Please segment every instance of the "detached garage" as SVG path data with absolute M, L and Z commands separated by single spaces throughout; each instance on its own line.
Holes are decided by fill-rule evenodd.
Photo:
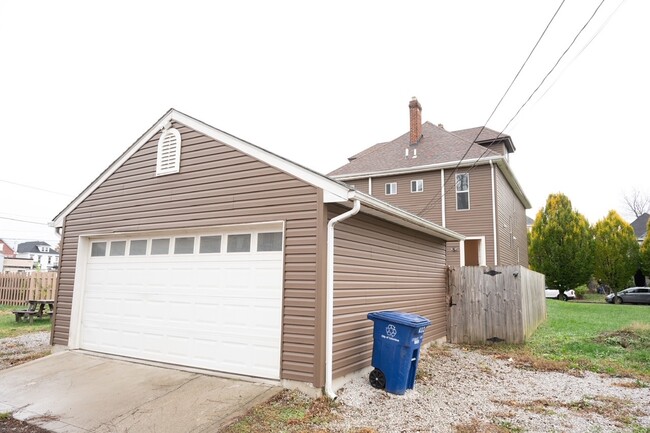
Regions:
M 445 337 L 446 315 L 445 242 L 462 240 L 461 236 L 223 132 L 171 109 L 56 217 L 52 223 L 62 234 L 59 287 L 52 340 L 56 346 L 274 380 L 286 386 L 313 387 L 330 393 L 348 375 L 369 366 L 372 343 L 372 323 L 366 319 L 367 312 L 384 309 L 408 311 L 426 316 L 433 322 L 426 335 L 429 341 Z

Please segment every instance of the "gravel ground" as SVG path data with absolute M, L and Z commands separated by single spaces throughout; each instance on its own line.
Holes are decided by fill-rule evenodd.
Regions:
M 421 356 L 415 389 L 398 396 L 372 388 L 366 376 L 353 379 L 339 393 L 337 412 L 341 415 L 339 420 L 326 426 L 330 432 L 381 433 L 412 432 L 449 433 L 491 433 L 540 432 L 613 433 L 617 432 L 650 433 L 650 389 L 646 383 L 628 379 L 607 377 L 587 372 L 581 375 L 528 370 L 515 366 L 514 362 L 498 359 L 451 345 L 446 345 L 441 348 L 433 348 Z M 49 332 L 45 331 L 0 340 L 0 370 L 49 353 Z M 45 430 L 10 430 L 8 424 L 0 425 L 0 431 L 41 432 Z
M 574 375 L 558 372 L 543 372 L 517 368 L 511 360 L 501 360 L 454 346 L 444 346 L 440 349 L 435 348 L 421 357 L 415 389 L 398 396 L 374 389 L 369 385 L 367 377 L 353 379 L 339 393 L 339 412 L 343 415 L 342 420 L 327 426 L 338 432 L 356 431 L 361 432 L 527 432 L 650 432 L 650 390 L 647 383 L 629 379 L 607 377 L 587 372 L 581 375 Z
M 30 333 L 14 337 L 0 339 L 0 370 L 43 356 L 50 353 L 51 349 L 49 345 L 50 335 L 49 331 Z

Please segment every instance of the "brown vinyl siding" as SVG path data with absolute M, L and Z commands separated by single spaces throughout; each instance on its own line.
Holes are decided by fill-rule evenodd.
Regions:
M 441 204 L 440 171 L 431 171 L 397 176 L 377 177 L 372 178 L 372 195 L 379 199 L 440 225 L 442 221 Z M 423 192 L 411 193 L 411 180 L 423 180 Z M 397 182 L 397 194 L 393 195 L 385 195 L 385 183 Z
M 349 185 L 354 185 L 354 188 L 359 191 L 363 193 L 365 193 L 371 195 L 368 186 L 368 178 L 364 178 L 360 179 L 353 180 L 349 181 L 344 182 Z
M 447 185 L 446 210 L 446 227 L 468 237 L 485 236 L 486 265 L 490 266 L 494 264 L 493 222 L 492 203 L 492 191 L 491 170 L 489 165 L 480 165 L 470 169 L 460 169 L 453 173 L 469 173 L 469 194 L 470 210 L 456 210 L 455 174 L 450 179 Z M 446 180 L 453 171 L 445 171 Z M 456 263 L 447 262 L 451 265 Z
M 423 315 L 431 320 L 432 324 L 426 331 L 426 342 L 446 336 L 446 285 L 445 250 L 444 242 L 436 238 L 404 228 L 364 214 L 359 214 L 335 225 L 334 310 L 334 342 L 333 377 L 339 377 L 366 367 L 370 364 L 372 348 L 372 322 L 366 318 L 370 311 L 396 310 Z M 347 210 L 339 206 L 330 206 L 330 218 Z
M 496 175 L 497 205 L 498 251 L 499 265 L 521 265 L 528 268 L 528 258 L 527 231 L 524 206 L 512 190 L 500 169 L 495 169 Z
M 316 268 L 320 253 L 317 248 L 319 199 L 318 189 L 294 177 L 180 124 L 174 123 L 182 137 L 180 173 L 161 176 L 155 176 L 158 133 L 142 146 L 66 217 L 65 232 L 61 244 L 61 274 L 53 339 L 54 344 L 67 345 L 68 341 L 78 239 L 83 234 L 198 228 L 271 221 L 285 221 L 284 283 L 281 376 L 285 379 L 314 382 L 315 368 L 315 327 L 317 282 L 323 280 Z

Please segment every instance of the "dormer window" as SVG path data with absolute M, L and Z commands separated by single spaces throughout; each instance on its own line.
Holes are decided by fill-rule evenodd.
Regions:
M 156 175 L 165 175 L 179 172 L 180 164 L 181 138 L 179 131 L 173 127 L 168 123 L 162 132 L 158 142 L 157 157 Z

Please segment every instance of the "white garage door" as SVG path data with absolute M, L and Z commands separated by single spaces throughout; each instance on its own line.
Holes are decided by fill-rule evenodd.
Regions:
M 86 268 L 84 298 L 81 314 L 80 347 L 88 350 L 239 374 L 278 379 L 280 372 L 280 358 L 283 236 L 281 227 L 276 225 L 248 230 L 208 232 L 192 234 L 174 234 L 91 239 Z

